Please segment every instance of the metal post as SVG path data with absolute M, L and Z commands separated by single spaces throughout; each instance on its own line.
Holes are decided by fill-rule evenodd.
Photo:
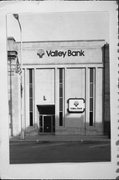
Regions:
M 22 80 L 23 82 L 22 78 L 23 79 L 22 75 L 23 77 L 22 70 L 22 65 L 23 67 L 22 60 L 22 30 L 21 25 L 19 19 L 19 15 L 17 14 L 13 14 L 13 15 L 17 21 L 19 25 L 20 31 L 20 61 L 21 67 L 20 82 L 20 86 L 21 90 L 20 88 L 21 94 L 21 139 L 24 139 L 24 126 L 23 111 L 23 101 L 22 103 L 23 99 L 23 87 L 22 83 L 23 85 Z

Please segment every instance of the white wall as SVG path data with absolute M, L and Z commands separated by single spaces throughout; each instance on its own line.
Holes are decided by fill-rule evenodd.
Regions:
M 75 127 L 79 128 L 84 127 L 85 119 L 85 112 L 81 113 L 68 113 L 67 109 L 68 107 L 67 99 L 68 100 L 70 98 L 84 98 L 85 100 L 85 68 L 78 68 L 76 69 L 67 69 L 65 75 L 66 73 L 65 84 L 66 82 L 65 87 L 65 114 L 66 112 L 65 117 L 65 123 L 66 127 Z
M 103 81 L 102 74 L 102 70 L 104 69 L 100 68 L 95 69 L 97 70 L 96 73 L 96 105 L 95 103 L 96 109 L 96 116 L 95 116 L 97 124 L 98 123 L 102 123 L 102 114 L 103 116 L 102 112 L 103 114 L 102 109 L 102 100 L 103 96 L 102 95 L 103 82 L 102 79 Z
M 36 105 L 54 104 L 54 69 L 36 69 L 35 80 L 35 101 Z

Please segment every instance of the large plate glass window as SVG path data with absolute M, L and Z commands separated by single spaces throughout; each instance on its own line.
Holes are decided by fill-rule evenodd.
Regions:
M 33 126 L 33 69 L 29 69 L 29 120 L 30 118 L 29 125 L 32 126 Z
M 59 126 L 63 126 L 63 122 L 64 110 L 64 70 L 65 69 L 61 68 L 59 70 Z
M 95 90 L 95 69 L 94 68 L 90 68 L 90 90 L 89 105 L 89 125 L 92 126 L 94 125 L 94 104 Z

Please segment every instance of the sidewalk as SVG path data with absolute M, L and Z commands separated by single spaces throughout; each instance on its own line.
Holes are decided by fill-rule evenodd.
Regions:
M 33 136 L 25 136 L 25 138 L 23 139 L 20 138 L 20 136 L 10 138 L 10 141 L 20 141 L 24 142 L 29 141 L 33 141 L 34 143 L 34 141 L 38 142 L 42 141 L 40 142 L 45 141 L 82 141 L 80 142 L 87 141 L 110 141 L 110 139 L 106 136 L 98 136 L 92 135 L 94 136 L 89 135 L 85 136 L 86 135 L 37 135 Z

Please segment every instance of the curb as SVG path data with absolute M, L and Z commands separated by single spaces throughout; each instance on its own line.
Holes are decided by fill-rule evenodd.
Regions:
M 42 137 L 36 136 L 38 137 L 29 137 L 31 138 L 26 137 L 25 139 L 20 139 L 20 136 L 19 139 L 13 138 L 10 139 L 10 142 L 64 142 L 62 141 L 67 142 L 76 142 L 80 141 L 81 142 L 86 141 L 84 142 L 91 141 L 103 141 L 105 142 L 108 141 L 112 140 L 107 137 L 94 137 L 90 136 L 92 137 L 88 137 L 82 136 L 84 137 L 70 136 L 65 137 L 67 136 L 62 136 L 48 137 L 40 136 Z

